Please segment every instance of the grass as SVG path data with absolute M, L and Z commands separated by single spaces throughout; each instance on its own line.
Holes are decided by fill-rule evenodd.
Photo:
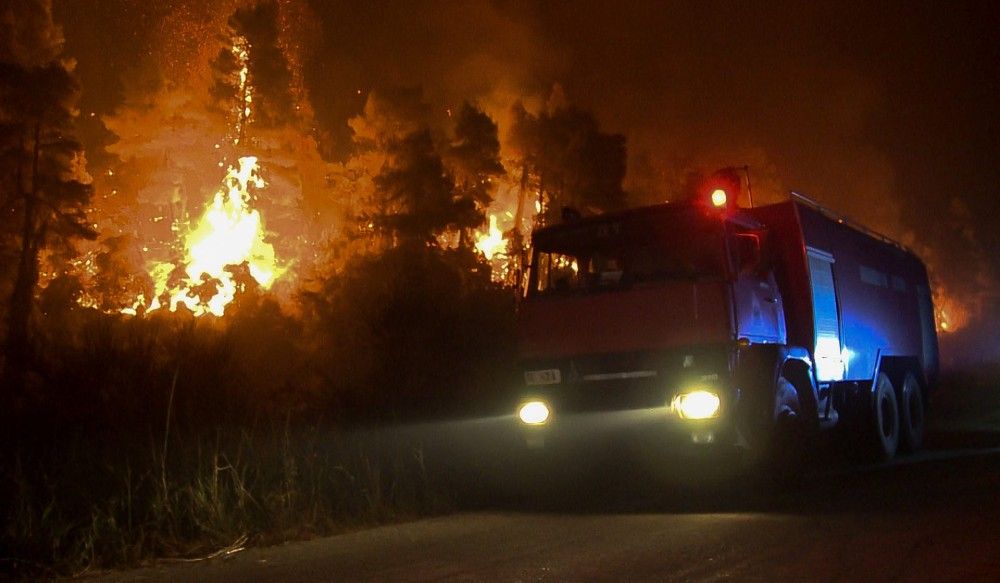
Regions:
M 33 358 L 21 390 L 0 392 L 0 578 L 51 576 L 136 564 L 158 557 L 199 557 L 231 547 L 314 535 L 434 512 L 448 505 L 451 489 L 441 485 L 462 472 L 425 452 L 421 439 L 390 431 L 364 433 L 349 428 L 427 423 L 443 419 L 485 418 L 507 408 L 508 389 L 516 383 L 513 291 L 491 282 L 488 267 L 469 249 L 444 250 L 418 245 L 353 258 L 341 268 L 308 283 L 288 306 L 251 288 L 238 295 L 223 318 L 194 318 L 191 314 L 160 311 L 135 319 L 79 307 L 70 295 L 49 294 L 33 319 Z M 467 444 L 469 435 L 462 432 L 453 442 L 434 437 L 436 444 Z
M 3 480 L 9 514 L 1 539 L 7 556 L 0 558 L 0 573 L 21 577 L 77 574 L 90 570 L 139 564 L 155 557 L 198 557 L 236 546 L 301 538 L 437 512 L 448 506 L 442 490 L 429 479 L 420 447 L 385 436 L 348 436 L 322 429 L 294 430 L 288 426 L 255 431 L 219 431 L 211 439 L 178 435 L 140 447 L 99 447 L 81 440 L 40 454 L 15 451 Z
M 499 366 L 510 361 L 509 293 L 492 289 L 492 308 L 482 315 L 483 292 L 424 309 L 419 318 L 404 308 L 405 318 L 378 315 L 395 305 L 391 299 L 364 306 L 378 313 L 355 317 L 341 296 L 324 304 L 322 313 L 290 314 L 264 300 L 239 304 L 225 320 L 196 319 L 180 314 L 155 314 L 147 318 L 121 318 L 75 308 L 39 319 L 38 360 L 24 392 L 0 394 L 0 577 L 31 578 L 76 574 L 84 571 L 136 565 L 154 558 L 200 557 L 235 546 L 276 542 L 434 513 L 451 505 L 440 468 L 429 472 L 422 440 L 389 431 L 362 433 L 353 427 L 398 424 L 471 415 L 490 407 L 507 384 Z M 466 322 L 466 312 L 480 314 L 457 333 L 457 325 L 438 330 L 447 307 L 460 311 L 448 321 Z

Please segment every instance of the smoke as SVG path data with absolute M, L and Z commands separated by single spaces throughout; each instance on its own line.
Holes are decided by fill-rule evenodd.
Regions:
M 362 113 L 350 119 L 347 124 L 352 130 L 355 143 L 363 150 L 382 148 L 399 141 L 406 136 L 430 127 L 430 109 L 424 100 L 423 90 L 419 87 L 391 86 L 373 91 L 366 100 Z
M 328 222 L 374 187 L 359 169 L 359 149 L 383 132 L 405 134 L 416 124 L 442 136 L 465 100 L 475 104 L 498 124 L 502 155 L 510 156 L 514 105 L 520 100 L 533 116 L 549 110 L 550 97 L 592 115 L 604 132 L 627 137 L 627 171 L 624 183 L 630 205 L 674 199 L 689 172 L 749 165 L 755 204 L 779 201 L 792 189 L 912 246 L 929 264 L 942 294 L 968 311 L 971 324 L 996 311 L 996 258 L 988 251 L 1000 243 L 987 218 L 1000 212 L 1000 203 L 989 192 L 1000 177 L 994 161 L 995 143 L 982 119 L 997 119 L 998 61 L 980 57 L 996 53 L 996 16 L 982 8 L 944 12 L 921 7 L 900 12 L 883 6 L 776 4 L 538 2 L 527 0 L 412 1 L 351 3 L 230 0 L 133 3 L 109 1 L 101 16 L 62 0 L 68 44 L 93 35 L 104 17 L 119 30 L 137 30 L 127 41 L 147 49 L 148 59 L 123 51 L 79 52 L 80 59 L 110 58 L 129 84 L 126 102 L 150 102 L 150 85 L 137 82 L 155 72 L 163 77 L 156 87 L 187 87 L 195 95 L 211 86 L 210 62 L 220 48 L 213 41 L 228 24 L 255 40 L 263 100 L 275 103 L 273 118 L 291 132 L 275 140 L 290 185 L 306 165 L 313 176 L 300 187 L 310 215 Z M 309 143 L 290 148 L 296 132 Z M 408 91 L 413 95 L 386 100 L 384 96 Z M 84 78 L 86 92 L 102 92 Z
M 403 87 L 421 87 L 423 100 L 431 106 L 430 119 L 435 126 L 444 127 L 449 110 L 456 113 L 466 100 L 477 104 L 499 124 L 502 137 L 509 126 L 511 107 L 521 98 L 536 101 L 548 93 L 561 58 L 534 24 L 535 8 L 486 1 L 452 2 L 441 0 L 418 2 L 406 0 L 399 2 L 341 3 L 310 1 L 324 34 L 305 66 L 307 84 L 319 123 L 326 133 L 324 147 L 335 158 L 344 159 L 352 153 L 352 134 L 346 122 L 361 112 L 371 91 Z
M 750 165 L 755 204 L 784 200 L 788 190 L 800 191 L 829 207 L 911 246 L 925 259 L 937 284 L 939 304 L 960 305 L 969 324 L 988 329 L 997 317 L 997 258 L 990 252 L 1000 241 L 989 217 L 1000 211 L 997 198 L 989 194 L 1000 175 L 995 166 L 996 144 L 983 120 L 996 119 L 997 64 L 983 55 L 996 55 L 996 14 L 983 8 L 953 13 L 921 8 L 901 14 L 885 7 L 855 6 L 845 12 L 841 6 L 779 2 L 765 5 L 631 3 L 627 6 L 592 3 L 570 7 L 557 3 L 540 12 L 537 28 L 566 56 L 558 80 L 573 103 L 595 112 L 602 124 L 628 137 L 629 161 L 627 183 L 631 204 L 671 199 L 690 170 L 709 172 L 720 167 Z
M 0 5 L 0 61 L 29 67 L 46 65 L 61 54 L 64 41 L 62 29 L 53 22 L 51 0 L 1 0 Z

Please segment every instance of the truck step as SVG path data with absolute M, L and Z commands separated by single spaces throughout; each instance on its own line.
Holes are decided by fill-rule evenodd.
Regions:
M 836 409 L 830 408 L 826 416 L 820 417 L 819 422 L 820 429 L 824 430 L 832 428 L 837 425 L 839 419 L 839 415 Z

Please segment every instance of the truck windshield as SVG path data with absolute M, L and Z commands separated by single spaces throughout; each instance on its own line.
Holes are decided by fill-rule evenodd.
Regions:
M 535 243 L 530 294 L 535 295 L 587 293 L 657 285 L 667 281 L 718 278 L 725 275 L 723 231 L 720 223 L 685 213 L 676 215 L 636 218 L 574 226 L 547 233 Z

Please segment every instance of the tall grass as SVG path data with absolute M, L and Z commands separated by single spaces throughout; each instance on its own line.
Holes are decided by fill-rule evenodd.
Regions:
M 238 544 L 261 543 L 303 537 L 439 511 L 446 507 L 448 497 L 428 476 L 420 447 L 385 434 L 347 436 L 320 429 L 294 429 L 288 427 L 251 430 L 218 431 L 213 437 L 175 435 L 165 453 L 160 442 L 97 448 L 82 441 L 43 452 L 12 451 L 2 489 L 10 514 L 0 538 L 0 547 L 6 549 L 1 569 L 8 575 L 74 574 L 85 570 L 135 564 L 152 557 L 198 557 Z
M 351 267 L 322 281 L 291 311 L 252 291 L 240 295 L 221 320 L 158 312 L 136 319 L 81 309 L 74 301 L 48 302 L 35 322 L 36 354 L 26 389 L 15 394 L 0 390 L 0 574 L 40 576 L 134 564 L 153 557 L 198 557 L 233 546 L 305 536 L 435 511 L 449 499 L 435 472 L 428 470 L 420 439 L 387 431 L 362 433 L 357 428 L 457 417 L 476 417 L 505 398 L 500 390 L 510 384 L 505 370 L 513 361 L 513 295 L 490 282 L 488 271 L 469 265 L 471 254 L 418 248 L 357 260 Z

